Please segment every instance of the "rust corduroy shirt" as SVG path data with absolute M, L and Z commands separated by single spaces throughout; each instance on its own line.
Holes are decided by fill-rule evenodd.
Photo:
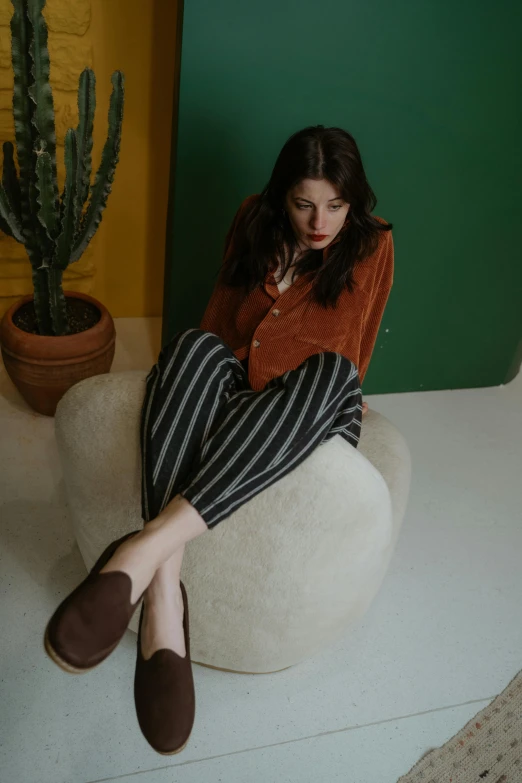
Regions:
M 310 272 L 296 279 L 288 289 L 280 293 L 273 272 L 268 273 L 263 284 L 246 296 L 243 289 L 226 285 L 218 278 L 200 324 L 200 329 L 214 333 L 228 345 L 239 360 L 248 359 L 248 379 L 253 390 L 261 391 L 270 380 L 296 368 L 311 355 L 325 351 L 338 352 L 357 365 L 361 384 L 367 371 L 386 304 L 393 283 L 394 257 L 392 231 L 380 232 L 378 249 L 354 268 L 355 289 L 352 295 L 345 286 L 336 307 L 325 309 L 311 297 L 314 273 Z M 233 247 L 234 230 L 240 215 L 258 195 L 254 194 L 244 200 L 235 216 L 226 238 L 224 263 Z M 340 239 L 339 234 L 323 251 L 323 259 L 333 244 Z M 349 226 L 349 214 L 341 231 L 347 230 Z

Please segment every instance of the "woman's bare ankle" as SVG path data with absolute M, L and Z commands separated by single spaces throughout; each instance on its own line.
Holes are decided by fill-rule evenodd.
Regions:
M 133 583 L 131 600 L 133 604 L 151 582 L 156 571 L 173 558 L 169 567 L 179 571 L 185 543 L 207 531 L 208 527 L 194 507 L 182 495 L 177 495 L 155 519 L 146 523 L 143 529 L 122 544 L 107 564 L 103 567 L 102 572 L 121 570 L 129 574 Z
M 170 554 L 182 545 L 210 529 L 194 506 L 181 495 L 176 495 L 156 518 L 146 524 L 144 530 L 152 533 L 159 533 L 169 539 L 169 545 L 167 549 Z
M 183 657 L 186 655 L 183 620 L 184 610 L 183 598 L 179 584 L 179 580 L 173 579 L 171 574 L 161 574 L 162 569 L 160 568 L 146 591 L 144 605 L 144 619 L 141 635 L 141 650 L 146 661 L 159 649 L 171 649 Z
M 121 545 L 102 569 L 101 574 L 113 571 L 122 571 L 128 574 L 132 583 L 130 601 L 135 604 L 151 582 L 162 559 L 162 552 L 158 542 L 151 538 L 142 537 L 142 531 L 136 535 L 130 538 Z

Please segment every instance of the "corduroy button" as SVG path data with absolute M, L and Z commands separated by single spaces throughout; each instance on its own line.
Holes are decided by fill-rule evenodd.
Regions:
M 253 341 L 253 345 L 254 347 L 258 347 L 260 344 L 260 343 L 257 339 Z
M 274 316 L 278 316 L 280 314 L 280 310 L 276 309 L 275 308 L 272 312 L 272 313 Z

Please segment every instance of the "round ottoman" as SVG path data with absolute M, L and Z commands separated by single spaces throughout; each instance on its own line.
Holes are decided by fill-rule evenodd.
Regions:
M 361 440 L 357 450 L 338 435 L 316 449 L 290 473 L 256 495 L 219 524 L 186 545 L 181 574 L 189 599 L 192 661 L 235 672 L 262 673 L 281 670 L 309 657 L 338 638 L 367 610 L 383 581 L 399 532 L 408 499 L 411 471 L 410 453 L 402 434 L 383 416 L 371 409 L 363 420 Z M 61 399 L 55 415 L 55 428 L 75 537 L 88 570 L 99 554 L 112 540 L 141 527 L 141 459 L 139 439 L 139 421 L 147 374 L 139 370 L 96 375 L 73 386 Z M 138 610 L 128 627 L 137 632 Z

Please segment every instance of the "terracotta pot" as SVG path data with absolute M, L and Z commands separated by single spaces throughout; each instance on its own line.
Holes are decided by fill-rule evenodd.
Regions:
M 0 340 L 3 360 L 8 374 L 27 403 L 36 411 L 45 415 L 53 416 L 58 402 L 68 389 L 79 381 L 92 376 L 109 372 L 114 356 L 116 335 L 113 319 L 104 305 L 94 298 L 84 293 L 64 291 L 66 297 L 80 299 L 92 303 L 101 313 L 101 318 L 93 327 L 77 334 L 61 336 L 40 336 L 21 330 L 13 322 L 13 316 L 19 307 L 33 299 L 33 295 L 28 295 L 15 302 L 5 314 L 0 325 Z

